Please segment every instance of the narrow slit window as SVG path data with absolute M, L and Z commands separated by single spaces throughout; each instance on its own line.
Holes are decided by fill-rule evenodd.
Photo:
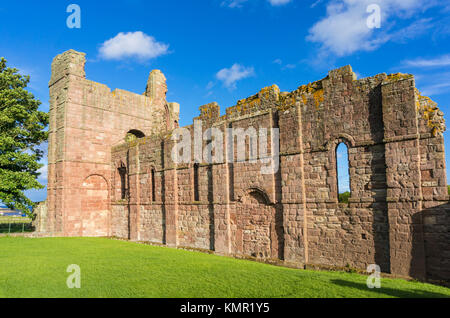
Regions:
M 349 169 L 348 148 L 345 143 L 340 143 L 336 149 L 336 157 L 337 177 L 337 181 L 338 199 L 340 203 L 348 203 L 350 195 L 350 186 Z
M 195 165 L 194 163 L 194 201 L 200 201 L 199 194 L 199 166 L 197 162 Z
M 123 200 L 127 198 L 127 194 L 126 177 L 126 168 L 124 167 L 119 167 L 118 170 L 120 178 L 121 190 L 121 199 Z
M 252 136 L 250 136 L 249 139 L 249 161 L 252 161 L 257 159 L 257 144 Z
M 156 197 L 155 180 L 155 169 L 152 169 L 151 172 L 151 199 L 153 202 L 156 201 Z

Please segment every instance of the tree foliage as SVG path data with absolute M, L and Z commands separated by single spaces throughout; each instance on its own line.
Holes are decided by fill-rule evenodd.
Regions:
M 44 130 L 48 123 L 48 113 L 37 110 L 41 102 L 26 90 L 31 77 L 21 75 L 17 69 L 7 67 L 7 62 L 4 58 L 0 58 L 0 201 L 9 207 L 29 214 L 34 203 L 24 194 L 24 190 L 45 188 L 36 180 L 40 174 L 38 171 L 43 165 L 39 163 L 44 153 L 38 146 L 48 138 L 48 132 Z
M 339 203 L 349 203 L 349 199 L 351 194 L 347 191 L 348 192 L 340 193 L 339 196 Z

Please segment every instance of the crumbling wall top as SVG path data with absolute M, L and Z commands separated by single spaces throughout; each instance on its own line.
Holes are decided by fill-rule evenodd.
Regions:
M 49 84 L 51 86 L 62 78 L 68 75 L 72 75 L 77 76 L 82 78 L 86 78 L 85 69 L 86 58 L 85 57 L 85 53 L 75 51 L 71 49 L 63 53 L 56 56 L 53 60 L 51 68 L 52 73 L 51 78 Z
M 421 94 L 417 88 L 415 90 L 416 106 L 420 116 L 423 121 L 431 132 L 432 136 L 436 136 L 441 135 L 446 131 L 446 126 L 444 117 L 444 113 L 438 108 L 437 103 L 430 99 L 429 97 L 421 95 Z
M 152 70 L 150 73 L 147 84 L 145 95 L 151 98 L 152 102 L 155 104 L 159 104 L 164 103 L 166 99 L 167 89 L 166 78 L 164 74 L 159 70 Z

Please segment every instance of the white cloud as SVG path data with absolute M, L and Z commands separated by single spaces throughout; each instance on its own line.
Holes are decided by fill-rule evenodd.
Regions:
M 449 54 L 438 57 L 429 59 L 420 58 L 413 60 L 408 60 L 403 62 L 404 66 L 417 67 L 435 67 L 450 66 L 450 54 Z
M 426 96 L 431 96 L 435 95 L 448 94 L 450 86 L 450 82 L 443 82 L 445 83 L 440 83 L 426 86 L 421 90 L 421 94 L 422 94 Z
M 284 67 L 284 69 L 293 69 L 297 67 L 297 65 L 295 64 L 286 64 Z
M 432 60 L 416 60 L 420 62 L 417 63 L 423 72 L 420 74 L 415 74 L 416 86 L 418 88 L 422 95 L 428 96 L 441 95 L 446 95 L 450 94 L 450 73 L 445 65 L 439 69 L 432 68 L 429 72 L 427 66 L 434 66 L 438 67 L 440 59 L 436 58 L 434 63 Z
M 222 6 L 226 6 L 230 8 L 238 8 L 242 7 L 243 4 L 249 1 L 250 0 L 226 0 L 222 2 Z M 289 3 L 293 0 L 266 0 L 273 6 L 281 6 Z
M 386 42 L 389 41 L 400 43 L 406 43 L 407 40 L 413 39 L 428 32 L 431 29 L 435 27 L 434 22 L 429 18 L 419 19 L 419 20 L 415 21 L 408 26 L 396 31 L 392 32 L 389 34 L 385 34 L 385 38 Z
M 235 63 L 231 68 L 225 68 L 221 70 L 216 74 L 216 78 L 221 81 L 222 81 L 225 86 L 230 89 L 236 89 L 236 82 L 245 78 L 247 78 L 255 75 L 253 67 L 245 67 L 241 65 Z
M 281 69 L 284 70 L 288 69 L 292 69 L 296 68 L 298 64 L 291 63 L 289 64 L 284 65 L 283 61 L 280 59 L 278 58 L 274 60 L 273 63 L 276 64 L 280 65 Z
M 282 64 L 282 60 L 278 58 L 274 60 L 273 63 L 280 65 Z
M 48 175 L 48 164 L 45 160 L 45 162 L 40 162 L 44 164 L 45 165 L 38 170 L 38 171 L 40 174 L 39 178 L 38 176 L 38 181 L 41 183 L 45 184 L 47 183 Z
M 437 4 L 433 0 L 425 6 L 421 0 L 330 0 L 326 7 L 327 12 L 326 16 L 311 27 L 306 40 L 320 44 L 323 51 L 331 52 L 339 56 L 345 56 L 361 50 L 366 51 L 374 50 L 384 43 L 391 41 L 398 41 L 415 36 L 424 31 L 418 26 L 427 27 L 430 23 L 430 19 L 423 19 L 416 22 L 406 29 L 390 33 L 390 28 L 395 18 L 406 18 L 410 17 L 415 13 Z M 381 10 L 381 28 L 369 28 L 367 24 L 367 19 L 372 13 L 367 11 L 368 6 L 373 4 L 378 4 Z
M 105 59 L 119 60 L 120 59 L 130 57 L 135 57 L 142 60 L 148 60 L 168 53 L 169 45 L 162 43 L 156 41 L 154 37 L 148 35 L 140 31 L 132 32 L 125 33 L 121 32 L 114 37 L 104 42 L 100 48 L 99 52 L 101 57 Z
M 311 3 L 310 8 L 313 8 L 320 4 L 323 0 L 316 0 L 312 5 Z
M 227 0 L 222 2 L 222 6 L 226 6 L 230 8 L 237 8 L 242 7 L 242 4 L 249 0 Z
M 420 76 L 415 76 L 416 81 L 416 85 L 420 90 L 422 95 L 430 96 L 441 95 L 450 93 L 450 72 L 437 72 L 433 70 L 432 72 L 428 72 L 420 74 Z
M 292 1 L 290 0 L 268 0 L 271 5 L 274 6 L 279 6 L 284 5 Z

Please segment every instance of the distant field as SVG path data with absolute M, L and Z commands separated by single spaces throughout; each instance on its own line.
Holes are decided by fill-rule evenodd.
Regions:
M 16 233 L 24 231 L 24 232 L 28 232 L 32 231 L 31 224 L 32 220 L 30 218 L 26 217 L 0 216 L 0 234 L 9 233 Z
M 396 279 L 381 279 L 381 289 L 369 289 L 366 285 L 366 276 L 351 273 L 302 270 L 280 267 L 244 260 L 162 247 L 158 247 L 116 240 L 87 238 L 44 238 L 36 239 L 17 237 L 2 237 L 0 241 L 0 297 L 130 297 L 149 297 L 153 298 L 166 297 L 206 298 L 217 297 L 270 298 L 297 297 L 354 297 L 358 298 L 375 297 L 450 297 L 450 289 L 433 285 Z M 81 289 L 69 289 L 65 283 L 69 275 L 66 271 L 70 264 L 80 265 L 81 271 Z

